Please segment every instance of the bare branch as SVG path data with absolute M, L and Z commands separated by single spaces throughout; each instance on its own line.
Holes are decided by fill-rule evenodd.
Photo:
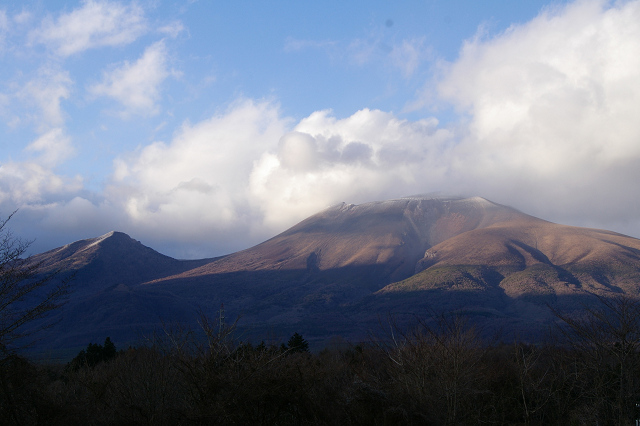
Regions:
M 16 349 L 12 347 L 17 340 L 31 335 L 52 324 L 43 323 L 34 328 L 26 329 L 27 325 L 45 317 L 52 311 L 63 305 L 65 296 L 69 293 L 69 282 L 72 277 L 60 280 L 59 271 L 44 272 L 42 263 L 34 261 L 30 258 L 23 258 L 32 241 L 25 241 L 14 236 L 7 228 L 7 224 L 16 212 L 12 212 L 6 220 L 0 221 L 0 351 L 7 353 Z

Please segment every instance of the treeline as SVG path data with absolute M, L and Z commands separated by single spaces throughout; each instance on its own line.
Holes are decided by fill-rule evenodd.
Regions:
M 386 335 L 361 344 L 327 348 L 317 353 L 308 353 L 305 339 L 297 333 L 285 344 L 278 345 L 241 343 L 234 340 L 234 327 L 217 324 L 201 318 L 205 339 L 197 338 L 192 331 L 162 330 L 144 346 L 117 351 L 109 339 L 104 345 L 92 345 L 66 366 L 40 366 L 14 355 L 5 357 L 0 366 L 0 425 L 249 425 L 470 425 L 474 424 L 587 425 L 632 425 L 636 416 L 636 405 L 640 400 L 640 305 L 629 298 L 602 299 L 599 308 L 585 308 L 582 317 L 564 317 L 556 339 L 541 345 L 488 343 L 460 317 L 452 315 L 432 315 L 408 333 L 390 324 Z

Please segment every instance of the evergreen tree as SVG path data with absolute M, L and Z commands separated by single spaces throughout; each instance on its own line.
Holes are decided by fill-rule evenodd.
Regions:
M 117 352 L 116 347 L 110 339 L 108 336 L 105 340 L 103 347 L 103 356 L 104 360 L 108 360 L 113 358 L 116 356 Z
M 101 362 L 110 360 L 116 357 L 117 353 L 116 347 L 110 339 L 110 337 L 106 337 L 104 345 L 89 343 L 86 349 L 81 350 L 75 358 L 69 364 L 75 369 L 85 366 L 93 367 Z
M 307 341 L 300 334 L 296 332 L 291 337 L 288 342 L 287 347 L 290 352 L 299 353 L 309 352 L 309 345 Z

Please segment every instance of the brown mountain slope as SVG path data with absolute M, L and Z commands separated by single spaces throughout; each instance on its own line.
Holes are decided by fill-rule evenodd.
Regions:
M 411 278 L 411 284 L 414 289 L 428 288 L 431 280 L 427 278 L 432 271 L 459 265 L 489 268 L 503 276 L 500 285 L 509 296 L 517 297 L 538 291 L 542 288 L 552 287 L 557 294 L 578 290 L 596 293 L 613 292 L 638 293 L 640 266 L 640 240 L 612 232 L 567 226 L 538 221 L 526 221 L 518 220 L 499 224 L 458 235 L 430 248 L 417 264 L 416 275 Z M 407 285 L 406 281 L 390 285 L 381 291 L 402 291 Z M 421 276 L 426 278 L 421 285 Z
M 416 264 L 423 256 L 426 249 L 462 233 L 509 221 L 523 221 L 544 222 L 505 206 L 499 205 L 479 197 L 464 199 L 455 198 L 441 199 L 415 196 L 394 200 L 354 205 L 341 204 L 329 208 L 303 221 L 279 235 L 261 244 L 176 276 L 166 278 L 161 281 L 241 271 L 276 270 L 329 270 L 347 267 L 376 265 L 383 266 L 390 281 L 406 278 L 414 273 Z
M 455 310 L 482 317 L 493 317 L 493 328 L 519 329 L 522 335 L 543 329 L 554 319 L 547 306 L 566 311 L 575 311 L 594 301 L 591 295 L 595 294 L 607 297 L 623 294 L 635 297 L 640 296 L 640 240 L 612 232 L 553 224 L 548 222 L 516 220 L 497 224 L 458 235 L 430 248 L 417 264 L 416 274 L 402 281 L 390 284 L 377 292 L 369 309 L 377 310 L 401 306 L 406 310 L 414 311 L 427 307 L 439 310 Z

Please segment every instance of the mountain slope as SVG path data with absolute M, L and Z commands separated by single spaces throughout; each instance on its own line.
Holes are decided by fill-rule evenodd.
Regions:
M 547 223 L 514 221 L 502 223 L 461 234 L 430 248 L 417 264 L 415 275 L 399 282 L 393 283 L 378 291 L 370 302 L 368 309 L 379 310 L 401 306 L 406 310 L 416 311 L 435 307 L 443 311 L 458 311 L 486 318 L 484 324 L 490 323 L 494 330 L 499 329 L 518 330 L 519 335 L 529 335 L 542 332 L 554 319 L 548 306 L 565 311 L 576 311 L 593 302 L 592 294 L 609 297 L 625 294 L 636 298 L 640 293 L 640 240 L 612 232 Z
M 425 284 L 430 280 L 425 278 L 433 271 L 458 265 L 476 266 L 492 270 L 503 277 L 499 283 L 509 297 L 519 297 L 552 286 L 556 294 L 578 290 L 596 293 L 617 292 L 635 293 L 638 289 L 640 254 L 640 240 L 608 231 L 580 228 L 548 223 L 524 223 L 517 221 L 497 224 L 484 229 L 479 229 L 456 236 L 430 248 L 417 264 L 416 273 L 410 280 L 414 288 L 420 288 L 421 279 Z M 390 285 L 382 291 L 401 291 L 407 284 L 402 282 Z
M 230 255 L 189 271 L 149 282 L 149 287 L 165 290 L 207 306 L 219 306 L 221 302 L 233 313 L 242 314 L 244 323 L 254 328 L 256 334 L 274 327 L 294 330 L 301 327 L 323 335 L 342 332 L 352 305 L 389 284 L 413 276 L 417 264 L 428 248 L 459 234 L 513 220 L 544 222 L 505 206 L 498 205 L 482 198 L 432 198 L 416 196 L 399 199 L 355 205 L 338 204 L 312 216 L 279 235 L 254 247 Z
M 190 321 L 196 307 L 165 291 L 139 287 L 142 282 L 192 269 L 212 260 L 208 259 L 189 261 L 177 260 L 161 254 L 120 232 L 110 232 L 100 237 L 75 242 L 31 257 L 32 261 L 41 263 L 43 272 L 60 271 L 59 278 L 63 278 L 73 274 L 70 296 L 63 307 L 46 320 L 33 323 L 31 327 L 37 329 L 47 322 L 52 322 L 56 325 L 45 332 L 37 346 L 59 348 L 85 346 L 90 342 L 102 342 L 106 336 L 118 337 L 121 343 L 132 342 L 156 327 L 163 321 Z
M 506 221 L 520 220 L 540 221 L 510 208 L 493 203 L 479 197 L 468 199 L 436 199 L 420 197 L 408 197 L 402 199 L 354 205 L 339 204 L 312 216 L 272 239 L 249 249 L 228 256 L 174 277 L 168 277 L 160 281 L 240 271 L 275 270 L 298 270 L 319 271 L 358 266 L 380 266 L 385 268 L 385 279 L 397 280 L 414 274 L 416 262 L 423 257 L 426 249 L 459 234 Z
M 36 256 L 49 267 L 77 271 L 76 291 L 62 313 L 62 321 L 49 338 L 50 346 L 86 345 L 89 338 L 99 342 L 106 337 L 132 339 L 165 323 L 180 322 L 194 325 L 198 308 L 213 317 L 223 302 L 229 319 L 240 315 L 244 338 L 262 339 L 274 335 L 284 338 L 297 330 L 313 342 L 338 334 L 355 340 L 365 337 L 369 330 L 379 327 L 379 317 L 392 313 L 406 326 L 426 312 L 457 311 L 489 329 L 536 338 L 553 320 L 548 305 L 568 311 L 579 309 L 597 294 L 606 297 L 619 294 L 640 295 L 640 240 L 606 231 L 557 225 L 481 198 L 435 198 L 418 196 L 356 205 L 339 204 L 322 211 L 269 240 L 251 248 L 219 258 L 194 261 L 180 261 L 164 256 L 118 232 L 94 239 L 82 241 Z
M 82 292 L 95 290 L 106 286 L 125 285 L 132 285 L 168 275 L 182 272 L 206 263 L 212 259 L 189 261 L 182 261 L 163 255 L 133 239 L 123 233 L 113 231 L 99 237 L 75 242 L 31 257 L 33 261 L 41 263 L 45 272 L 58 269 L 76 273 L 75 285 L 77 291 Z

